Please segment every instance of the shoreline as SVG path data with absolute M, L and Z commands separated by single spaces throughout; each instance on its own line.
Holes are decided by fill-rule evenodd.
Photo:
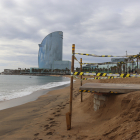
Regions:
M 0 104 L 0 110 L 2 110 L 14 107 L 25 104 L 29 102 L 35 101 L 36 100 L 41 96 L 46 94 L 50 91 L 61 89 L 66 87 L 70 85 L 71 84 L 66 84 L 64 85 L 63 85 L 47 89 L 38 90 L 34 92 L 31 93 L 31 94 L 21 97 L 19 97 L 17 98 L 4 101 L 1 101 Z
M 46 89 L 42 89 L 35 91 L 30 94 L 25 96 L 19 97 L 12 99 L 8 100 L 0 101 L 0 110 L 4 110 L 5 109 L 10 108 L 24 104 L 28 103 L 29 102 L 35 101 L 36 100 L 41 96 L 46 94 L 50 91 L 64 88 L 70 85 L 71 84 L 66 84 L 62 85 Z M 66 78 L 68 78 L 70 77 L 62 76 Z M 57 76 L 55 75 L 48 75 L 51 76 Z M 59 76 L 56 77 L 62 77 L 60 74 Z M 26 76 L 25 74 L 24 76 Z M 35 74 L 34 76 L 36 76 Z

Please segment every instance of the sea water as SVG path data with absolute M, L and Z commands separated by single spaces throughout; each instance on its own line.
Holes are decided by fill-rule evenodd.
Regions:
M 0 75 L 0 101 L 4 101 L 16 98 L 25 96 L 30 94 L 36 91 L 44 89 L 49 89 L 51 88 L 60 86 L 65 85 L 70 83 L 70 82 L 69 78 L 64 77 L 46 76 L 34 76 L 16 75 Z

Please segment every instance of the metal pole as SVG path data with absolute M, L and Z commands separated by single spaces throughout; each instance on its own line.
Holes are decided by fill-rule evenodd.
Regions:
M 80 72 L 82 72 L 82 58 L 80 58 Z M 82 92 L 81 93 L 81 103 L 83 101 Z M 81 78 L 81 87 L 82 85 L 82 75 L 80 76 Z

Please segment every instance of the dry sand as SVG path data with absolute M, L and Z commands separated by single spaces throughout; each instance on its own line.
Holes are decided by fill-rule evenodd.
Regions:
M 89 93 L 83 93 L 83 102 L 80 102 L 80 95 L 78 91 L 80 83 L 80 80 L 75 80 L 73 92 L 74 92 L 73 101 L 72 127 L 72 129 L 67 131 L 66 126 L 66 119 L 65 115 L 69 110 L 69 86 L 62 89 L 51 91 L 47 94 L 40 97 L 35 101 L 30 102 L 19 106 L 7 109 L 0 111 L 0 140 L 36 140 L 49 140 L 47 139 L 56 140 L 54 139 L 61 140 L 133 140 L 140 139 L 140 91 L 132 92 L 127 94 L 115 95 L 110 95 L 108 100 L 106 102 L 106 106 L 97 111 L 93 111 L 93 94 Z M 123 79 L 114 79 L 96 80 L 92 80 L 84 81 L 84 83 L 92 82 L 97 83 L 125 83 L 140 84 L 140 78 L 125 78 Z

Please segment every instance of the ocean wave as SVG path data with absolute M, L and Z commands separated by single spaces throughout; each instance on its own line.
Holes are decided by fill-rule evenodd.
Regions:
M 15 91 L 9 94 L 5 94 L 5 95 L 0 94 L 0 101 L 4 101 L 13 99 L 29 95 L 36 91 L 44 89 L 48 89 L 60 86 L 65 85 L 70 83 L 70 81 L 66 81 L 62 82 L 51 82 L 47 84 L 39 86 L 31 86 L 27 88 L 19 90 L 20 91 Z

